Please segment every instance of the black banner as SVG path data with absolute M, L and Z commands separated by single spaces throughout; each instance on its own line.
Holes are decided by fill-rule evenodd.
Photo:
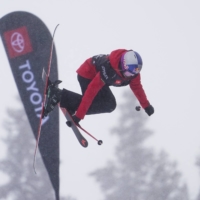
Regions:
M 44 84 L 42 80 L 42 72 L 43 68 L 47 71 L 49 62 L 52 39 L 51 34 L 44 23 L 39 18 L 32 14 L 25 12 L 12 12 L 0 19 L 0 33 L 8 58 L 13 75 L 22 101 L 31 126 L 35 137 L 37 137 L 38 128 L 41 111 L 41 106 L 44 90 Z M 54 189 L 57 200 L 59 199 L 59 121 L 58 108 L 56 108 L 48 117 L 43 120 L 39 148 L 40 152 Z M 50 79 L 54 80 L 58 79 L 57 64 L 56 52 L 54 47 L 52 58 L 52 61 Z

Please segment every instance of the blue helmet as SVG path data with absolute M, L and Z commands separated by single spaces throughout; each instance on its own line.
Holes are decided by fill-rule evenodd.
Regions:
M 140 73 L 143 64 L 141 56 L 136 52 L 134 51 L 128 51 L 124 53 L 121 57 L 121 65 L 122 71 L 125 77 L 126 76 L 133 76 L 139 73 Z

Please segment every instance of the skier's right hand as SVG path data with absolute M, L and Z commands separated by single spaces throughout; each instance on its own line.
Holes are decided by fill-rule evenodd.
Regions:
M 82 120 L 75 115 L 72 115 L 72 118 L 75 123 L 75 124 L 79 125 L 79 122 Z

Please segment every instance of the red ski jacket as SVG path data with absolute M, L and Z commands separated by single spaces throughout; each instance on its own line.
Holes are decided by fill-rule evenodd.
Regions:
M 76 113 L 76 116 L 81 119 L 83 119 L 89 108 L 94 98 L 102 87 L 105 85 L 110 86 L 124 86 L 129 85 L 131 89 L 143 108 L 147 108 L 150 104 L 147 98 L 140 81 L 141 77 L 140 73 L 136 76 L 129 78 L 124 77 L 121 72 L 119 66 L 120 61 L 122 54 L 129 50 L 121 49 L 120 49 L 112 51 L 109 55 L 100 55 L 94 56 L 88 59 L 78 68 L 77 73 L 81 76 L 88 79 L 92 79 L 87 89 L 84 94 L 81 102 Z

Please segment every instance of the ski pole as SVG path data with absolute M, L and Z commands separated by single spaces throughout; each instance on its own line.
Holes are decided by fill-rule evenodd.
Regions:
M 136 111 L 140 111 L 141 107 L 139 106 L 137 106 L 135 107 Z
M 78 124 L 77 125 L 78 127 L 87 134 L 95 140 L 97 141 L 98 145 L 100 145 L 104 142 L 101 140 L 99 140 L 97 139 L 87 131 L 82 127 Z

